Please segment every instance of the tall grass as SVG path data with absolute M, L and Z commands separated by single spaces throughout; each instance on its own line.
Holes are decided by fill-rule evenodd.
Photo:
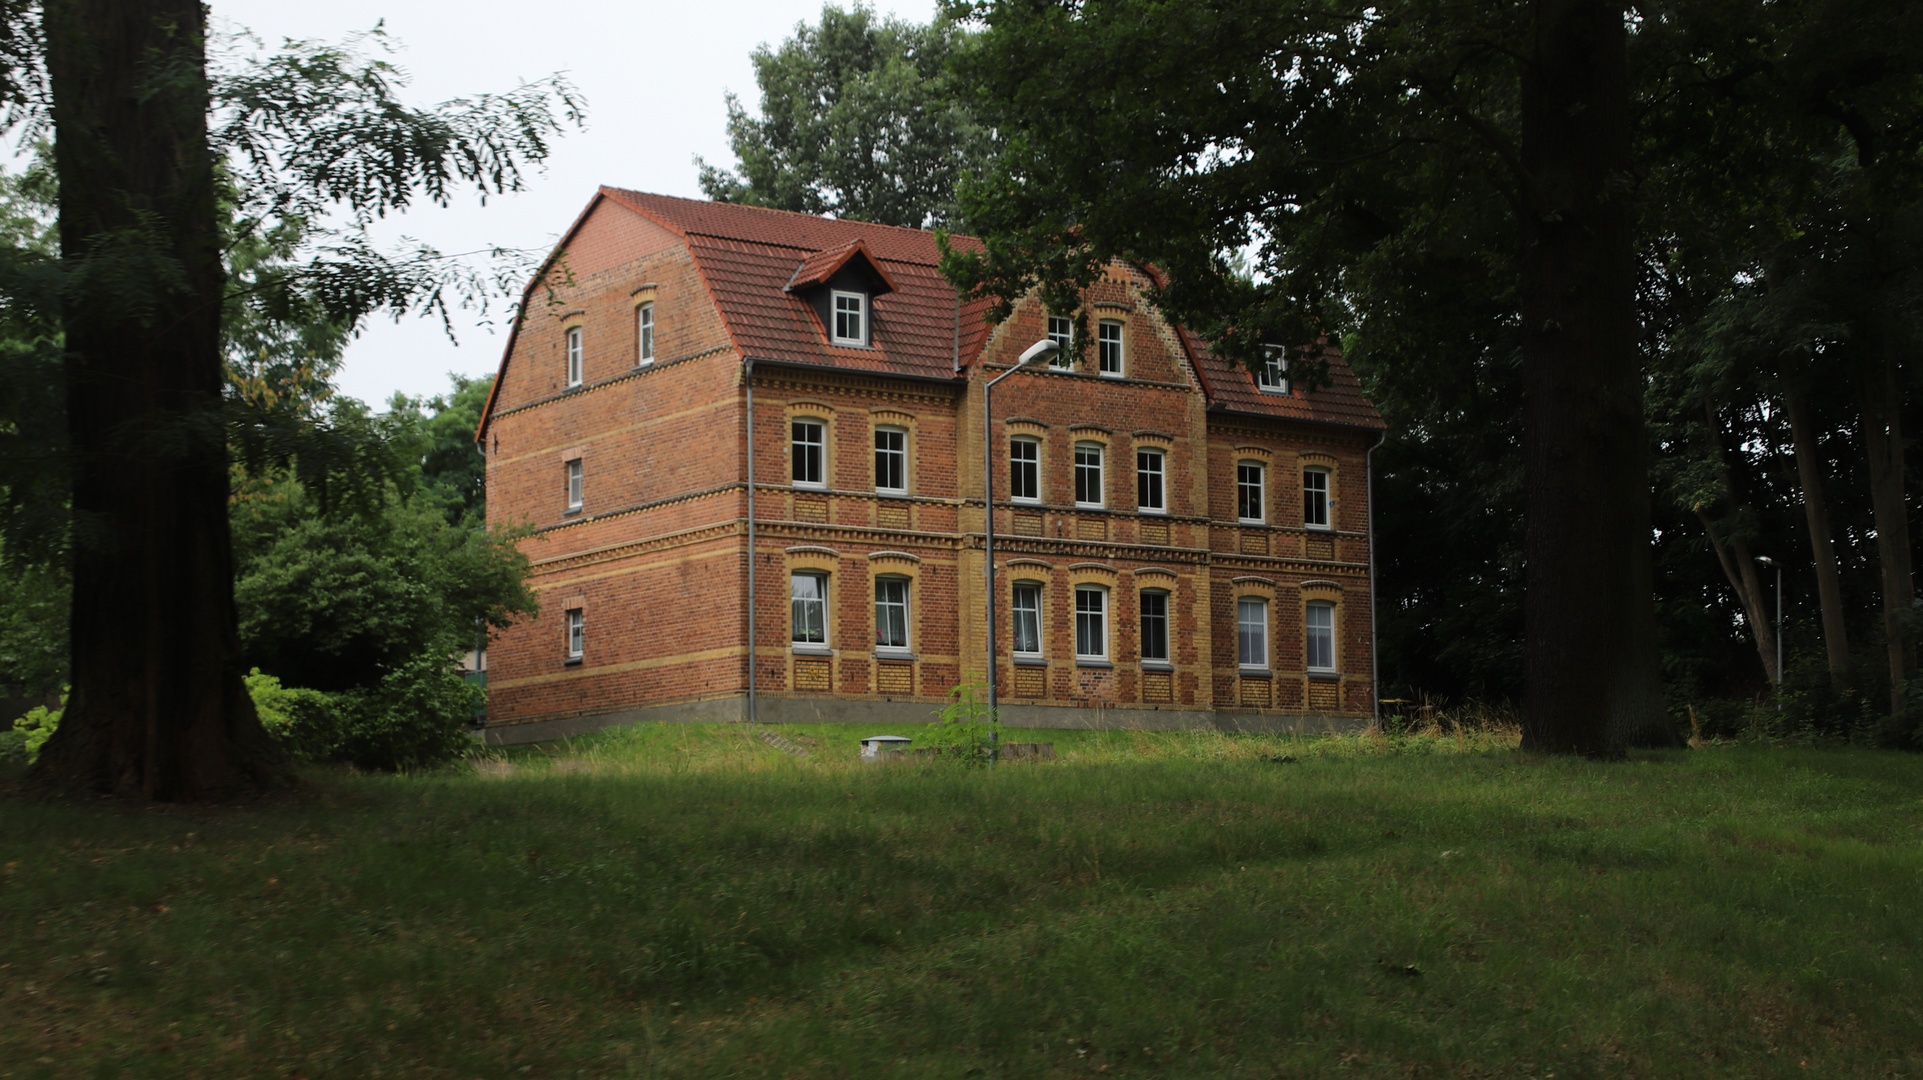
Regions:
M 1321 739 L 1127 731 L 1019 733 L 1057 743 L 1057 761 L 998 769 L 854 763 L 854 740 L 876 729 L 784 727 L 807 758 L 771 748 L 744 726 L 649 726 L 494 755 L 495 773 L 399 778 L 319 774 L 301 795 L 248 810 L 182 813 L 6 798 L 0 928 L 0 1076 L 906 1076 L 1726 1076 L 1909 1075 L 1923 1068 L 1918 964 L 1923 928 L 1923 790 L 1915 759 L 1868 751 L 1737 748 L 1645 755 L 1621 764 L 1536 759 L 1514 752 L 1514 728 L 1446 720 L 1414 732 Z

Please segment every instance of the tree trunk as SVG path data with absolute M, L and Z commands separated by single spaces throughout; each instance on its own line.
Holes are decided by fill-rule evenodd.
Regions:
M 1907 519 L 1897 360 L 1900 338 L 1889 315 L 1883 315 L 1875 356 L 1860 368 L 1857 385 L 1872 498 L 1884 604 L 1884 626 L 1888 651 L 1891 716 L 1899 716 L 1903 708 L 1904 686 L 1913 665 L 1906 623 L 1915 599 Z
M 1694 509 L 1703 524 L 1712 547 L 1742 606 L 1768 682 L 1773 686 L 1780 686 L 1781 673 L 1777 669 L 1776 631 L 1758 580 L 1754 556 L 1746 540 L 1736 531 L 1727 542 L 1719 539 L 1709 515 L 1699 506 Z M 1721 443 L 1720 419 L 1714 399 L 1706 397 L 1703 402 L 1709 451 L 1716 463 L 1723 492 L 1723 502 L 1733 515 L 1739 515 L 1743 509 L 1729 462 Z
M 1850 684 L 1848 637 L 1843 608 L 1839 567 L 1834 547 L 1814 426 L 1810 417 L 1806 392 L 1786 366 L 1781 377 L 1811 544 L 1812 560 L 1817 580 L 1822 627 L 1832 687 L 1839 693 L 1848 691 Z
M 1640 365 L 1635 335 L 1631 230 L 1624 196 L 1630 179 L 1626 39 L 1622 6 L 1593 0 L 1534 0 L 1534 50 L 1522 83 L 1522 164 L 1530 188 L 1522 221 L 1522 303 L 1525 382 L 1524 438 L 1527 533 L 1524 747 L 1546 751 L 1610 756 L 1631 745 L 1675 745 L 1676 731 L 1663 712 L 1655 638 L 1650 511 Z
M 217 800 L 281 781 L 286 770 L 247 697 L 239 661 L 221 395 L 220 313 L 223 287 L 212 156 L 208 143 L 203 8 L 198 0 L 46 0 L 43 11 L 54 112 L 62 255 L 71 276 L 64 315 L 69 428 L 75 461 L 72 692 L 60 727 L 43 749 L 36 772 L 51 782 L 171 801 Z

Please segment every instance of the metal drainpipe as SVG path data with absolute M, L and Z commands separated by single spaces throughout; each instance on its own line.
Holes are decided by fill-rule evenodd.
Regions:
M 1373 520 L 1375 507 L 1373 496 L 1373 452 L 1386 442 L 1387 432 L 1386 426 L 1381 436 L 1365 455 L 1365 462 L 1369 567 L 1371 628 L 1372 721 L 1375 727 L 1380 728 L 1380 707 L 1379 664 L 1377 647 L 1376 594 L 1376 576 Z
M 746 593 L 747 627 L 747 720 L 751 723 L 758 723 L 756 690 L 757 680 L 755 655 L 757 635 L 756 594 L 755 463 L 753 445 L 754 398 L 752 379 L 753 357 L 745 357 L 743 361 L 743 376 L 746 387 L 745 441 L 747 501 L 747 570 Z

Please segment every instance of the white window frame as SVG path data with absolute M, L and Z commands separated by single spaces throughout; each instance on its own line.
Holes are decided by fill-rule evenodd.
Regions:
M 909 440 L 907 428 L 883 426 L 874 428 L 875 456 L 875 490 L 882 493 L 907 494 L 907 448 Z M 899 483 L 895 485 L 884 484 L 885 460 L 892 458 L 892 468 Z M 884 447 L 883 443 L 891 437 L 897 443 L 892 447 Z
M 1310 673 L 1323 674 L 1337 673 L 1335 641 L 1335 604 L 1324 601 L 1311 601 L 1305 605 L 1304 614 L 1305 644 L 1305 667 Z M 1326 650 L 1326 657 L 1316 656 L 1318 639 Z M 1326 617 L 1326 625 L 1317 625 L 1318 616 Z M 1316 664 L 1316 659 L 1327 659 L 1325 664 Z
M 579 662 L 584 658 L 585 632 L 584 609 L 566 609 L 564 624 L 565 630 L 564 659 L 570 662 Z
M 1303 483 L 1304 501 L 1303 524 L 1306 529 L 1333 530 L 1331 493 L 1332 477 L 1330 470 L 1319 467 L 1308 467 L 1303 470 Z M 1319 478 L 1319 483 L 1312 483 L 1311 477 Z
M 1077 585 L 1074 590 L 1075 600 L 1074 646 L 1077 662 L 1093 661 L 1106 662 L 1109 658 L 1108 607 L 1108 589 L 1095 585 Z M 1099 638 L 1096 651 L 1083 651 L 1087 641 L 1084 632 L 1085 627 L 1090 627 Z
M 829 598 L 829 574 L 819 571 L 796 570 L 790 573 L 791 590 L 790 627 L 791 650 L 795 652 L 825 654 L 831 651 L 831 640 Z M 820 634 L 820 641 L 802 637 L 802 620 L 796 617 L 803 604 L 812 605 L 816 612 Z M 802 579 L 811 579 L 815 584 L 816 596 L 811 598 L 795 596 L 795 584 Z
M 1124 324 L 1118 320 L 1103 319 L 1098 322 L 1098 370 L 1100 375 L 1111 378 L 1125 378 L 1124 357 Z
M 1011 651 L 1014 656 L 1024 658 L 1039 658 L 1043 656 L 1042 611 L 1042 595 L 1044 586 L 1040 582 L 1026 581 L 1015 581 L 1011 587 Z M 1022 626 L 1025 615 L 1029 619 L 1030 639 L 1034 649 L 1022 649 Z M 1033 601 L 1025 606 L 1023 600 Z
M 827 424 L 825 420 L 817 417 L 792 417 L 790 423 L 791 487 L 818 489 L 826 487 L 826 438 Z M 812 461 L 817 479 L 801 479 L 796 476 L 806 461 Z M 805 426 L 812 428 L 817 437 L 814 442 L 803 440 L 801 429 Z
M 1236 509 L 1238 522 L 1246 524 L 1262 524 L 1266 522 L 1266 466 L 1260 461 L 1243 459 L 1236 462 Z M 1256 512 L 1252 517 L 1248 513 L 1251 491 Z
M 637 366 L 644 366 L 652 364 L 655 358 L 655 336 L 654 305 L 651 300 L 637 305 L 636 310 Z
M 1138 595 L 1138 641 L 1141 663 L 1168 666 L 1171 662 L 1171 650 L 1168 606 L 1170 593 L 1163 589 L 1144 589 Z M 1160 655 L 1150 655 L 1149 646 L 1151 636 L 1149 628 L 1152 620 L 1160 623 Z M 1152 615 L 1149 611 L 1150 606 L 1158 606 L 1160 611 Z
M 566 508 L 569 513 L 579 512 L 584 506 L 584 476 L 583 459 L 575 458 L 565 462 L 566 488 Z
M 570 387 L 580 386 L 583 381 L 584 356 L 583 337 L 583 328 L 579 325 L 568 327 L 565 332 L 566 376 L 565 386 Z
M 1136 452 L 1137 462 L 1137 509 L 1139 513 L 1167 514 L 1166 452 L 1158 448 L 1138 448 Z M 1145 483 L 1152 476 L 1156 502 L 1151 503 L 1143 499 Z M 1145 459 L 1153 458 L 1155 464 L 1152 469 L 1144 467 Z
M 883 576 L 875 578 L 875 651 L 877 655 L 909 655 L 912 651 L 911 579 L 898 576 Z M 884 607 L 899 608 L 901 639 L 899 643 L 883 642 Z M 884 593 L 899 587 L 899 600 L 884 598 Z
M 1074 450 L 1075 505 L 1080 508 L 1105 508 L 1105 446 L 1095 442 L 1076 442 Z M 1095 500 L 1083 499 L 1087 486 L 1084 482 L 1084 475 L 1093 474 Z M 1084 455 L 1092 455 L 1092 466 L 1084 462 Z
M 1291 393 L 1290 382 L 1287 372 L 1287 359 L 1281 346 L 1264 346 L 1263 351 L 1263 365 L 1255 372 L 1255 379 L 1258 390 L 1265 393 L 1285 395 Z
M 868 313 L 869 299 L 866 293 L 850 291 L 836 290 L 831 292 L 830 313 L 831 322 L 830 333 L 832 342 L 837 345 L 856 347 L 867 347 L 869 338 L 868 327 Z M 843 333 L 845 324 L 853 330 L 852 334 Z M 852 301 L 852 305 L 844 308 L 843 301 Z
M 1017 436 L 1009 439 L 1010 487 L 1010 498 L 1013 502 L 1037 504 L 1042 503 L 1040 477 L 1040 441 L 1034 438 Z M 1024 468 L 1027 474 L 1029 494 L 1022 494 L 1016 481 Z M 1031 456 L 1024 458 L 1017 456 L 1016 446 L 1025 447 Z
M 1265 598 L 1244 596 L 1237 599 L 1237 662 L 1239 671 L 1266 672 L 1270 670 L 1270 651 L 1269 614 L 1271 605 Z
M 1048 367 L 1059 370 L 1073 370 L 1073 322 L 1070 317 L 1051 315 L 1047 317 L 1047 338 L 1059 346 L 1058 351 L 1050 357 Z

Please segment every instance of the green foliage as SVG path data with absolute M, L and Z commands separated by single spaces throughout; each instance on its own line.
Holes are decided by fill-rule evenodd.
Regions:
M 952 59 L 968 49 L 971 37 L 942 15 L 926 26 L 877 16 L 859 2 L 851 11 L 825 4 L 818 26 L 803 25 L 776 51 L 762 45 L 752 56 L 762 97 L 760 118 L 750 117 L 734 94 L 727 95 L 728 130 L 738 169 L 732 173 L 698 161 L 702 190 L 714 199 L 914 228 L 958 223 L 954 191 L 958 173 L 990 150 L 994 138 L 948 68 Z
M 997 739 L 1001 730 L 999 719 L 983 698 L 986 691 L 986 683 L 966 682 L 951 688 L 952 700 L 937 713 L 937 718 L 915 737 L 915 747 L 940 750 L 943 758 L 967 765 L 988 764 L 985 753 Z
M 0 557 L 0 696 L 37 697 L 57 689 L 66 679 L 68 656 L 68 629 L 70 582 L 57 565 L 12 563 Z
M 318 745 L 312 755 L 320 760 L 343 761 L 369 771 L 417 771 L 457 759 L 471 744 L 465 732 L 485 699 L 484 691 L 466 682 L 443 655 L 414 656 L 387 673 L 376 687 L 335 694 L 337 727 L 330 733 L 315 732 L 311 737 Z
M 448 395 L 419 399 L 397 394 L 388 404 L 389 442 L 403 456 L 419 464 L 415 496 L 440 509 L 450 523 L 479 529 L 485 525 L 485 460 L 475 440 L 481 413 L 493 385 L 491 380 L 450 374 L 454 391 Z
M 372 516 L 356 517 L 325 513 L 306 491 L 288 480 L 255 488 L 247 501 L 236 503 L 233 517 L 239 573 L 235 588 L 245 660 L 301 686 L 333 691 L 373 686 L 390 671 L 422 655 L 448 656 L 472 647 L 482 626 L 499 628 L 535 611 L 535 597 L 526 585 L 527 559 L 516 544 L 523 533 L 453 524 L 427 500 L 404 500 L 390 491 Z
M 13 721 L 11 734 L 14 738 L 0 741 L 0 764 L 15 762 L 31 763 L 38 755 L 41 748 L 57 729 L 65 711 L 70 687 L 62 687 L 58 704 L 53 707 L 37 706 Z

